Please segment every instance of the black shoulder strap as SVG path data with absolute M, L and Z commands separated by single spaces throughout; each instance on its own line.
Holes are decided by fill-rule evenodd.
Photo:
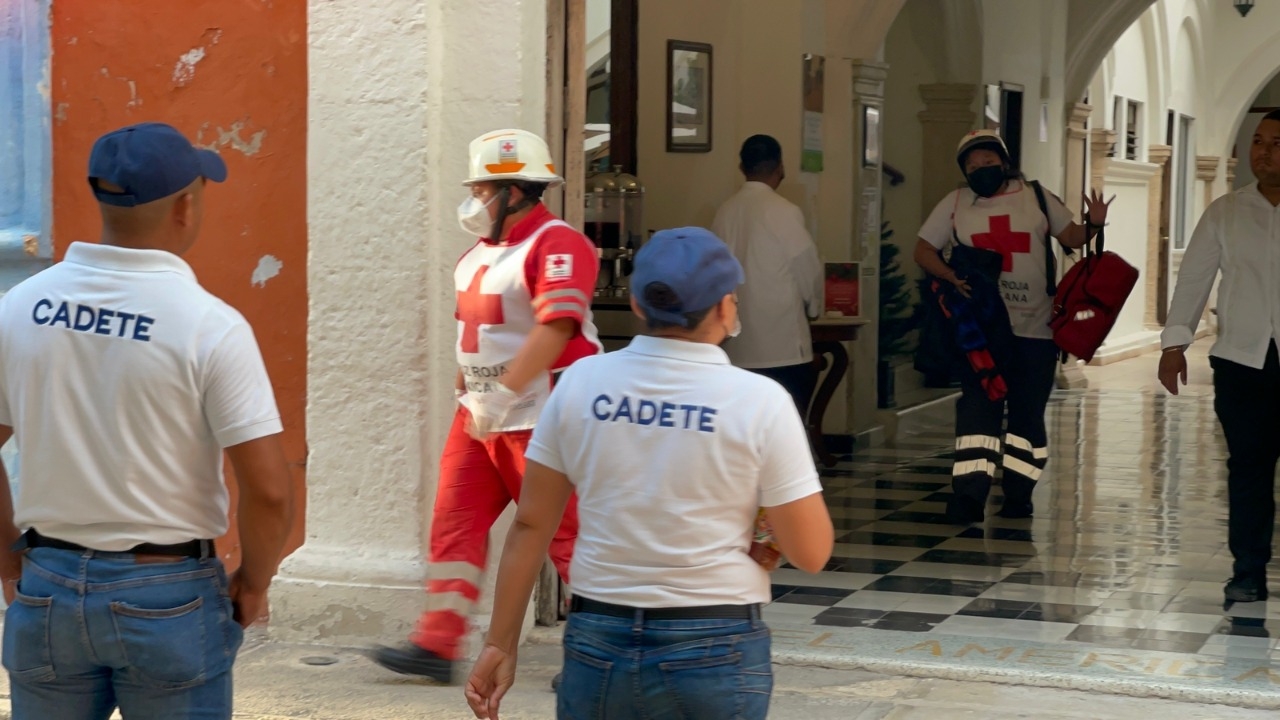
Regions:
M 1046 286 L 1047 294 L 1051 297 L 1055 296 L 1057 291 L 1056 284 L 1056 262 L 1050 233 L 1052 224 L 1048 211 L 1043 189 L 1038 181 L 1028 181 L 1034 191 L 1039 207 L 1046 220 L 1048 227 L 1044 238 L 1045 246 L 1045 257 L 1047 285 Z

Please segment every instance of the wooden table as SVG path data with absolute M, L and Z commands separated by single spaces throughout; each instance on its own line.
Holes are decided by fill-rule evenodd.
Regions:
M 826 411 L 839 385 L 846 375 L 849 367 L 849 357 L 843 343 L 857 340 L 859 328 L 870 322 L 864 319 L 846 318 L 833 319 L 823 318 L 810 322 L 810 329 L 814 356 L 813 361 L 821 381 L 809 409 L 807 420 L 807 429 L 812 447 L 819 460 L 827 467 L 834 467 L 839 461 L 827 448 L 823 438 L 823 422 Z

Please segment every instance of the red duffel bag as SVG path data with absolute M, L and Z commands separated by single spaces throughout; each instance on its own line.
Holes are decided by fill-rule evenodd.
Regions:
M 1057 288 L 1050 323 L 1054 341 L 1063 352 L 1088 362 L 1105 340 L 1138 280 L 1139 271 L 1114 252 L 1104 251 L 1104 231 L 1100 231 L 1092 242 L 1096 249 L 1090 253 L 1089 244 L 1085 245 L 1083 258 L 1066 273 Z

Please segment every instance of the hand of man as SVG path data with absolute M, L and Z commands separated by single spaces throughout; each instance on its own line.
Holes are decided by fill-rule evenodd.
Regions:
M 6 606 L 12 605 L 15 599 L 17 587 L 22 571 L 22 559 L 23 553 L 7 550 L 0 553 L 0 581 L 3 587 L 3 595 Z
M 1159 364 L 1158 377 L 1162 385 L 1173 395 L 1179 395 L 1179 379 L 1184 386 L 1188 379 L 1188 368 L 1183 348 L 1168 350 L 1162 353 Z
M 502 699 L 514 683 L 517 660 L 515 652 L 507 652 L 493 645 L 486 644 L 473 668 L 465 687 L 465 695 L 468 703 L 477 718 L 481 720 L 499 720 L 499 706 Z
M 3 585 L 3 595 L 6 606 L 11 606 L 15 601 L 19 577 L 6 577 L 2 579 Z
M 501 383 L 494 383 L 495 390 L 481 394 L 470 393 L 463 397 L 471 413 L 472 421 L 468 430 L 473 439 L 482 441 L 499 428 L 512 408 L 520 399 L 520 395 L 511 390 Z
M 229 592 L 234 608 L 234 620 L 245 629 L 265 616 L 268 606 L 266 587 L 259 590 L 249 588 L 238 570 L 229 580 Z

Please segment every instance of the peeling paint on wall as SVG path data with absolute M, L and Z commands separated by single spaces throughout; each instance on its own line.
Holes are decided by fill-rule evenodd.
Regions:
M 195 66 L 206 57 L 205 47 L 197 47 L 180 56 L 173 72 L 173 82 L 180 87 L 186 87 L 195 78 Z
M 275 257 L 271 255 L 265 255 L 260 259 L 256 268 L 251 278 L 251 284 L 256 287 L 265 287 L 267 281 L 277 276 L 283 268 L 283 263 Z
M 197 243 L 186 256 L 204 287 L 240 311 L 255 329 L 285 427 L 282 437 L 293 473 L 296 503 L 305 504 L 307 314 L 306 146 L 308 95 L 307 2 L 277 2 L 271 11 L 255 0 L 187 0 L 180 2 L 79 2 L 73 0 L 17 0 L 52 8 L 52 98 L 41 105 L 52 133 L 54 153 L 55 241 L 60 255 L 74 238 L 92 237 L 98 229 L 98 214 L 91 194 L 84 188 L 84 163 L 96 138 L 106 130 L 146 120 L 164 120 L 192 139 L 221 153 L 229 166 L 229 182 L 210 187 L 206 195 L 205 237 L 217 237 L 219 242 Z M 233 530 L 219 541 L 220 556 L 239 546 L 232 510 Z M 303 541 L 301 514 L 287 547 L 294 549 Z M 269 251 L 280 266 L 254 270 Z M 37 64 L 30 92 L 39 101 L 33 86 L 40 69 Z M 9 179 L 0 167 L 0 188 Z M 0 0 L 0 8 L 11 6 L 15 0 Z M 274 76 L 263 69 L 264 64 L 277 68 Z M 0 116 L 0 136 L 7 124 Z
M 252 134 L 247 142 L 240 136 L 246 125 L 245 121 L 238 121 L 231 125 L 230 130 L 224 130 L 219 126 L 214 130 L 218 135 L 217 139 L 211 142 L 204 142 L 204 134 L 208 130 L 209 124 L 202 126 L 197 134 L 196 145 L 215 151 L 225 148 L 235 150 L 247 156 L 257 155 L 261 150 L 263 142 L 267 134 L 267 130 L 260 130 Z

